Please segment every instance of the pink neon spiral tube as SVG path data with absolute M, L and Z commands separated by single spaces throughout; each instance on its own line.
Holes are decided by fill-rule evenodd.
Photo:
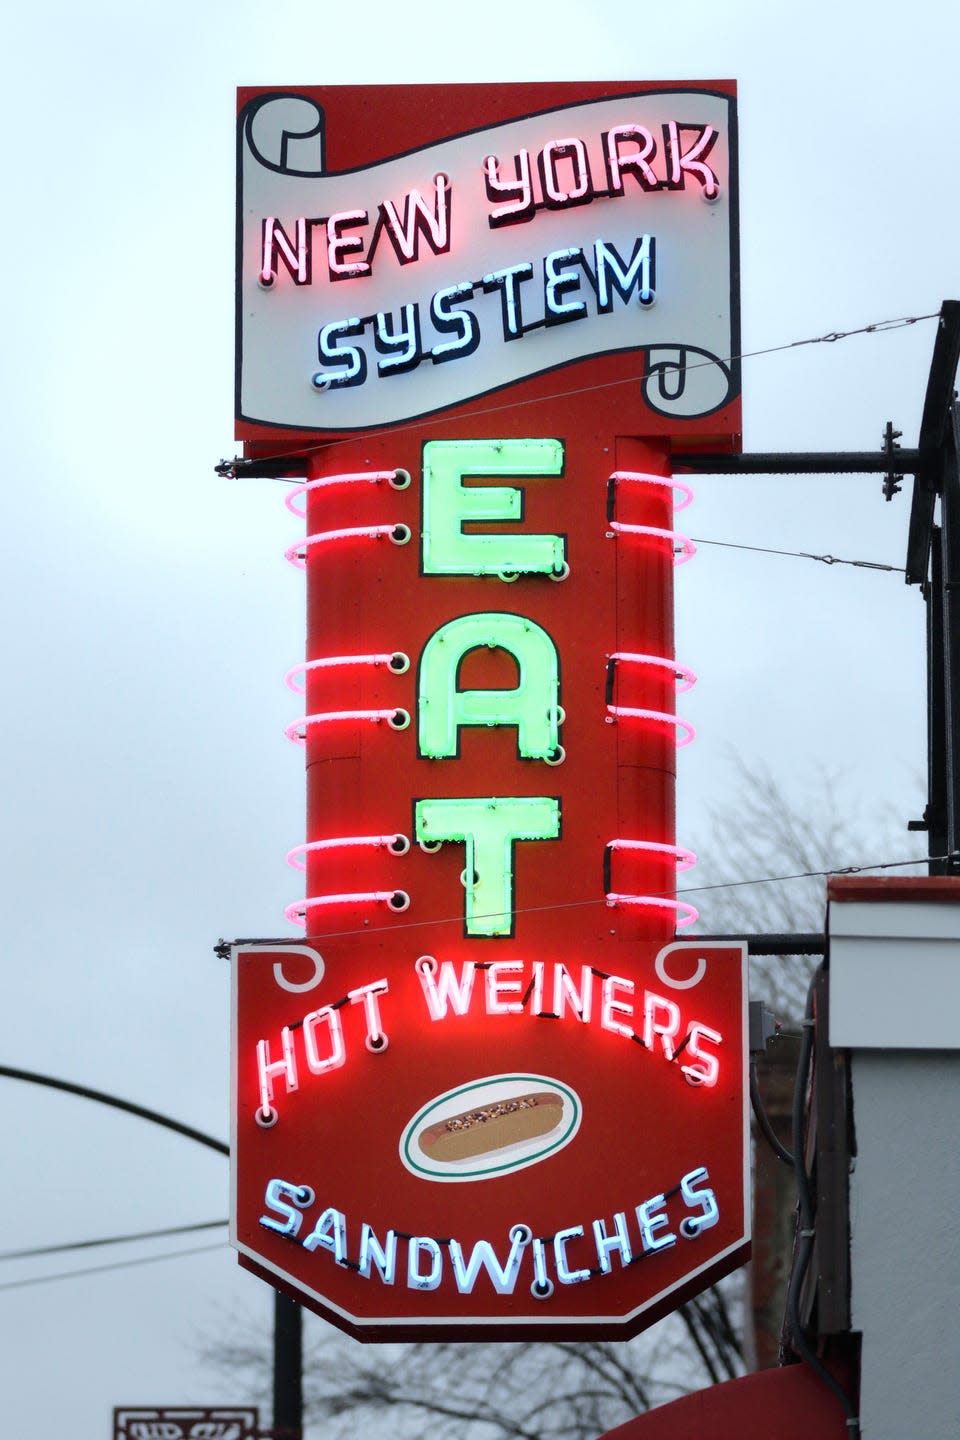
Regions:
M 410 483 L 410 474 L 405 470 L 397 469 L 368 472 L 355 472 L 319 477 L 296 487 L 285 496 L 284 503 L 290 512 L 300 518 L 305 518 L 306 510 L 297 507 L 294 502 L 303 495 L 322 489 L 341 485 L 367 483 L 377 484 L 386 482 L 396 489 L 405 489 Z
M 287 863 L 293 868 L 304 873 L 307 865 L 301 862 L 299 857 L 311 853 L 342 848 L 360 847 L 384 848 L 399 856 L 410 850 L 410 842 L 407 836 L 398 833 L 374 836 L 340 837 L 314 841 L 295 846 L 287 854 Z
M 605 897 L 607 905 L 612 908 L 621 905 L 650 907 L 673 911 L 676 917 L 676 929 L 685 928 L 695 923 L 699 917 L 698 909 L 686 902 L 669 900 L 664 898 L 635 895 L 616 892 L 608 892 Z
M 674 510 L 680 510 L 686 508 L 691 502 L 694 497 L 693 492 L 688 485 L 674 477 L 645 472 L 622 470 L 616 470 L 610 475 L 609 480 L 616 482 L 621 481 L 651 484 L 667 487 L 680 492 L 680 498 L 674 500 Z

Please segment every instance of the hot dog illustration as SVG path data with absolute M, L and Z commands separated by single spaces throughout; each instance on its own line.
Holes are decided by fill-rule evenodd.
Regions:
M 424 1128 L 417 1139 L 418 1148 L 431 1160 L 443 1162 L 462 1160 L 501 1150 L 508 1146 L 550 1133 L 561 1125 L 563 1114 L 563 1099 L 558 1093 L 539 1091 L 497 1100 L 451 1116 Z

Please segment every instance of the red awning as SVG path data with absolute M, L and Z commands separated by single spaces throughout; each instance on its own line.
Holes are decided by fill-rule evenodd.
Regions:
M 806 1365 L 796 1364 L 767 1370 L 703 1389 L 640 1415 L 606 1433 L 600 1440 L 769 1440 L 774 1434 L 778 1440 L 846 1440 L 848 1433 L 842 1406 L 829 1389 Z

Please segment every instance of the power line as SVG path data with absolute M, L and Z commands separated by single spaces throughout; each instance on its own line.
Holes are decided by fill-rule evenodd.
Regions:
M 21 1259 L 109 1245 L 123 1244 L 145 1240 L 189 1233 L 215 1228 L 228 1224 L 228 1220 L 224 1219 L 145 1231 L 121 1235 L 11 1251 L 0 1252 L 0 1261 Z
M 906 574 L 905 568 L 879 562 L 845 559 L 828 554 L 819 555 L 811 552 L 798 552 L 740 543 L 690 537 L 695 545 L 710 545 L 726 548 L 731 548 L 794 558 L 805 558 L 823 563 L 829 566 L 836 565 L 849 565 L 855 567 L 901 574 Z
M 31 1286 L 128 1268 L 176 1258 L 181 1258 L 221 1250 L 222 1244 L 202 1246 L 124 1261 L 120 1261 L 98 1266 L 80 1268 L 75 1270 L 14 1281 L 0 1283 L 0 1291 L 12 1290 Z
M 651 894 L 650 898 L 655 899 L 756 885 L 783 883 L 812 878 L 826 878 L 898 868 L 928 866 L 931 862 L 946 861 L 957 857 L 942 855 L 917 857 L 902 860 L 833 867 L 829 869 L 714 883 Z M 326 933 L 321 936 L 303 938 L 325 941 L 400 930 L 416 930 L 450 924 L 462 925 L 463 915 L 453 916 L 367 927 Z M 606 898 L 593 898 L 548 905 L 518 907 L 508 912 L 487 912 L 474 918 L 493 918 L 508 913 L 514 915 L 549 912 L 592 906 L 607 906 Z M 232 943 L 248 945 L 280 946 L 294 942 L 294 937 L 284 940 L 273 937 L 245 938 Z M 225 959 L 230 942 L 221 940 L 213 949 Z
M 727 366 L 743 361 L 810 345 L 834 343 L 859 335 L 884 333 L 940 317 L 940 311 L 925 315 L 900 317 L 876 322 L 848 331 L 835 331 L 725 357 L 719 360 L 709 359 L 671 367 L 678 374 L 685 374 L 696 369 L 710 367 L 718 363 Z M 529 403 L 544 403 L 607 390 L 628 384 L 635 385 L 647 378 L 641 373 L 610 381 L 560 391 L 538 398 L 536 402 L 512 401 L 471 410 L 457 416 L 457 420 L 470 420 L 521 407 Z M 297 455 L 304 456 L 353 442 L 360 438 L 372 438 L 380 434 L 403 434 L 434 427 L 443 421 L 442 415 L 385 428 L 374 427 L 336 441 L 325 441 L 297 449 Z M 220 473 L 237 475 L 236 464 L 243 461 L 221 461 L 217 469 Z M 288 458 L 287 452 L 266 456 L 257 456 L 257 464 Z

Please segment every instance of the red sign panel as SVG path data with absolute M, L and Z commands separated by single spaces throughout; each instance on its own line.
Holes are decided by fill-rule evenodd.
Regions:
M 237 1017 L 236 1243 L 243 1264 L 361 1339 L 497 1334 L 502 1338 L 632 1334 L 746 1258 L 748 1131 L 743 1098 L 745 958 L 740 946 L 634 944 L 546 961 L 535 948 L 509 947 L 509 958 L 449 960 L 445 939 L 430 964 L 414 952 L 400 965 L 380 942 L 361 937 L 326 947 L 239 947 L 235 956 Z M 256 1126 L 264 1067 L 267 1063 L 273 1124 Z
M 615 381 L 630 433 L 709 438 L 716 448 L 735 444 L 741 427 L 735 84 L 724 82 L 250 88 L 238 95 L 237 434 L 249 455 L 277 453 L 318 434 L 357 433 L 450 411 L 509 388 L 511 402 Z
M 505 91 L 482 130 L 445 130 L 444 105 L 425 111 L 391 90 L 391 156 L 356 157 L 357 99 L 348 92 L 249 95 L 241 117 L 241 432 L 262 455 L 268 424 L 312 432 L 304 481 L 286 499 L 305 525 L 286 556 L 307 574 L 307 657 L 287 675 L 302 709 L 287 731 L 307 759 L 307 840 L 290 852 L 306 892 L 287 909 L 311 943 L 236 951 L 235 1241 L 246 1263 L 358 1335 L 627 1333 L 741 1260 L 746 1246 L 743 956 L 739 950 L 669 945 L 697 912 L 676 893 L 675 871 L 694 862 L 674 837 L 675 750 L 694 737 L 675 700 L 696 678 L 673 652 L 673 571 L 694 553 L 672 518 L 692 497 L 670 473 L 669 434 L 733 438 L 740 419 L 730 355 L 734 328 L 731 87 L 562 87 Z M 707 274 L 721 328 L 694 345 L 692 297 Z M 311 319 L 311 381 L 291 402 L 306 312 Z M 501 241 L 522 233 L 529 256 L 513 265 Z M 462 126 L 479 125 L 480 89 L 465 99 Z M 272 206 L 277 174 L 289 208 Z

